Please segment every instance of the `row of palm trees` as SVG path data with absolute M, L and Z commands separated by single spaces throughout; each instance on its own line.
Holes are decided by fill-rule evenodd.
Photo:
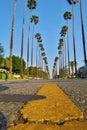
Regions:
M 86 45 L 85 40 L 84 27 L 83 19 L 82 10 L 82 0 L 67 0 L 67 1 L 71 6 L 72 4 L 72 29 L 73 39 L 73 43 L 74 57 L 75 69 L 75 73 L 77 73 L 77 66 L 76 53 L 76 45 L 75 40 L 74 27 L 74 5 L 79 2 L 80 6 L 80 11 L 81 21 L 82 35 L 83 46 L 84 60 L 85 64 L 87 62 L 86 53 L 86 47 L 85 43 Z
M 48 73 L 48 77 L 49 77 L 48 61 L 47 61 L 46 53 L 44 52 L 45 49 L 44 48 L 42 42 L 41 34 L 40 33 L 36 33 L 35 37 L 37 41 L 37 48 L 36 48 L 36 67 L 37 67 L 37 70 L 39 68 L 41 69 L 42 68 L 42 70 L 44 70 L 46 73 Z M 41 63 L 41 62 L 43 62 Z M 43 68 L 44 67 L 44 68 Z M 42 71 L 43 72 L 43 71 Z
M 58 46 L 59 62 L 59 75 L 61 72 L 61 70 L 63 70 L 67 69 L 67 64 L 66 66 L 67 62 L 66 64 L 66 57 L 68 60 L 68 73 L 70 76 L 70 64 L 73 66 L 75 66 L 75 74 L 77 74 L 77 66 L 76 51 L 76 46 L 75 35 L 74 31 L 75 33 L 74 22 L 74 5 L 78 3 L 80 4 L 80 12 L 81 20 L 82 36 L 83 51 L 84 55 L 84 62 L 87 63 L 86 52 L 86 47 L 85 38 L 84 29 L 84 25 L 82 11 L 82 0 L 67 0 L 68 4 L 71 5 L 72 5 L 72 13 L 68 11 L 65 12 L 63 16 L 66 21 L 66 25 L 63 26 L 60 32 L 60 35 L 61 39 L 60 37 Z M 72 20 L 72 34 L 73 44 L 74 60 L 72 61 L 70 61 L 70 52 L 69 47 L 70 49 L 69 40 L 69 29 L 68 22 L 71 18 Z M 66 48 L 65 37 L 67 37 L 67 57 L 66 54 Z M 73 72 L 71 73 L 74 73 L 74 69 L 72 69 Z
M 41 37 L 39 33 L 35 34 L 37 35 L 34 34 L 35 26 L 39 21 L 39 20 L 38 16 L 34 15 L 32 15 L 32 11 L 35 9 L 36 9 L 37 4 L 36 0 L 25 0 L 24 8 L 24 12 L 22 26 L 22 30 L 21 45 L 21 55 L 20 53 L 21 60 L 20 65 L 21 63 L 20 76 L 22 79 L 23 77 L 23 61 L 24 45 L 24 32 L 25 18 L 26 10 L 28 7 L 30 11 L 29 15 L 30 13 L 29 21 L 28 30 L 28 34 L 27 49 L 27 70 L 29 69 L 29 59 L 31 59 L 31 63 L 30 62 L 32 68 L 33 66 L 33 55 L 34 51 L 33 53 L 34 47 L 34 38 L 37 38 L 37 42 L 40 42 L 40 45 L 39 43 L 40 51 L 42 52 L 41 54 L 45 56 L 45 52 L 43 52 L 42 47 L 40 47 L 42 45 L 41 43 L 42 43 L 42 40 L 40 39 Z M 10 80 L 12 77 L 12 58 L 13 46 L 14 30 L 14 26 L 15 16 L 16 10 L 17 0 L 14 0 L 14 9 L 12 19 L 12 24 L 11 33 L 10 48 L 10 62 L 9 75 Z M 33 23 L 32 38 L 32 43 L 31 47 L 32 45 L 31 52 L 31 58 L 30 57 L 30 37 L 31 39 L 30 34 L 30 24 Z M 42 60 L 44 60 L 44 61 L 46 68 L 47 73 L 49 73 L 48 66 L 47 57 L 43 57 Z M 29 76 L 28 72 L 30 71 L 27 71 L 27 74 Z M 37 60 L 36 63 L 36 65 L 38 68 L 37 64 Z M 38 35 L 39 34 L 39 38 Z

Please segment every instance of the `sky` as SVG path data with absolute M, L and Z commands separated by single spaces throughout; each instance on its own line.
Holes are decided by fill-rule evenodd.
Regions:
M 60 37 L 60 33 L 62 26 L 66 25 L 66 21 L 64 20 L 63 15 L 66 11 L 70 11 L 71 13 L 72 9 L 71 7 L 67 2 L 67 0 L 37 0 L 37 6 L 35 10 L 33 10 L 32 14 L 35 15 L 37 15 L 39 18 L 39 22 L 35 27 L 35 33 L 40 33 L 42 38 L 42 41 L 45 51 L 48 61 L 48 65 L 50 73 L 52 73 L 53 65 L 55 57 L 58 56 L 58 49 L 57 49 Z M 3 46 L 5 51 L 5 57 L 9 56 L 10 49 L 9 48 L 10 44 L 11 30 L 12 17 L 13 11 L 14 0 L 0 0 L 0 44 L 1 42 Z M 21 42 L 22 28 L 22 23 L 24 8 L 24 4 L 25 0 L 17 0 L 17 5 L 15 19 L 14 33 L 13 50 L 13 55 L 21 56 L 20 55 Z M 74 8 L 75 16 L 75 34 L 76 50 L 76 54 L 78 66 L 79 67 L 84 64 L 83 63 L 82 61 L 83 59 L 83 49 L 81 33 L 81 27 L 80 16 L 79 3 L 77 3 Z M 26 62 L 27 48 L 28 31 L 29 19 L 29 10 L 27 7 L 26 12 L 25 22 L 24 31 L 24 52 L 23 56 Z M 85 30 L 86 50 L 87 48 L 87 25 L 86 27 L 87 19 L 87 13 L 84 12 L 86 12 L 87 4 L 87 0 L 82 0 L 83 13 L 83 17 Z M 70 19 L 69 24 L 69 34 L 70 52 L 70 60 L 72 61 L 74 58 L 73 52 L 72 33 L 72 22 Z M 37 42 L 34 38 L 34 55 L 35 57 L 36 50 L 35 50 Z M 34 66 L 35 64 L 35 58 L 34 60 Z M 32 25 L 31 28 L 32 30 Z

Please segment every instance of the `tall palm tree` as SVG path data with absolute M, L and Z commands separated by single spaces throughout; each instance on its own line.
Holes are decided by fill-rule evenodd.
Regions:
M 14 0 L 14 9 L 12 19 L 12 24 L 11 33 L 10 46 L 10 63 L 9 67 L 10 65 L 9 70 L 9 78 L 12 79 L 12 54 L 13 44 L 14 32 L 14 22 L 16 10 L 16 1 L 18 0 Z
M 34 39 L 34 29 L 35 25 L 39 22 L 39 20 L 38 16 L 33 15 L 31 18 L 31 24 L 33 22 L 34 23 L 32 35 L 32 42 L 31 55 L 31 66 L 33 66 L 33 51 Z
M 63 63 L 64 59 L 63 61 L 62 51 L 63 43 L 63 39 L 59 40 L 58 50 L 59 58 L 59 76 L 61 72 L 61 68 L 62 70 L 64 67 L 64 61 Z M 63 68 L 62 69 L 62 67 L 63 67 Z
M 41 66 L 42 62 L 40 61 L 42 61 L 42 57 L 41 56 L 43 55 L 41 55 L 43 48 L 43 44 L 41 42 L 39 45 L 39 64 L 38 62 L 39 68 L 43 68 Z
M 69 38 L 68 29 L 67 32 L 67 48 L 68 60 L 68 65 L 69 75 L 70 73 L 70 66 L 69 61 L 70 63 L 70 57 L 69 44 Z M 64 14 L 64 18 L 66 21 L 66 25 L 68 28 L 68 20 L 71 19 L 72 15 L 71 12 L 66 11 Z
M 43 77 L 43 68 L 44 64 L 43 63 L 43 59 L 46 55 L 44 51 L 43 45 L 40 49 L 41 53 L 41 58 L 42 64 L 41 62 L 42 74 L 42 79 Z
M 23 19 L 22 26 L 22 34 L 21 47 L 21 56 L 20 60 L 21 58 L 20 67 L 20 77 L 23 78 L 23 54 L 24 42 L 24 27 L 25 19 L 26 7 L 27 1 L 25 0 L 24 11 Z
M 65 46 L 65 50 L 62 51 L 65 51 L 65 69 L 66 67 L 66 48 L 65 37 L 68 30 L 68 26 L 64 25 L 66 26 L 63 26 L 60 33 L 61 35 L 61 37 L 63 37 L 64 44 Z M 64 52 L 63 53 L 64 55 Z
M 32 10 L 36 9 L 37 4 L 36 0 L 28 0 L 27 2 L 27 6 L 30 10 L 29 24 L 28 31 L 28 36 L 27 49 L 27 69 L 29 65 L 29 59 L 30 45 L 30 19 L 32 15 Z
M 74 4 L 76 4 L 77 0 L 67 0 L 67 1 L 71 6 L 72 4 L 72 29 L 73 41 L 73 46 L 74 56 L 75 68 L 75 72 L 77 75 L 77 66 L 76 61 L 77 63 L 76 58 L 76 45 L 75 40 L 74 27 Z
M 82 8 L 82 0 L 79 0 L 76 2 L 80 1 L 80 10 L 81 22 L 82 34 L 83 46 L 84 58 L 85 63 L 87 63 L 86 52 L 86 44 L 85 40 L 84 27 L 83 19 Z
M 38 51 L 39 43 L 41 43 L 42 42 L 41 35 L 40 33 L 36 33 L 35 37 L 37 41 L 36 54 L 36 67 L 38 67 L 38 59 L 37 61 L 38 57 Z
M 39 63 L 39 59 L 40 55 L 39 57 L 40 54 L 37 54 L 41 52 L 38 52 L 39 46 L 40 43 L 41 45 L 42 41 L 41 34 L 40 33 L 36 33 L 35 37 L 37 41 L 36 54 L 36 64 L 37 72 L 37 76 L 38 78 L 38 74 L 39 70 L 38 72 Z

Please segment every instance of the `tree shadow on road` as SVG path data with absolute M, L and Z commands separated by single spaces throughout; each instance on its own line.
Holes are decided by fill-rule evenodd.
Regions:
M 10 87 L 4 86 L 0 84 L 0 91 L 3 91 L 8 89 Z
M 0 112 L 0 130 L 7 130 L 7 121 L 4 115 Z
M 32 100 L 38 100 L 46 98 L 45 96 L 39 95 L 26 95 L 14 94 L 15 95 L 3 94 L 5 95 L 1 95 L 0 98 L 0 102 L 24 102 L 25 103 Z

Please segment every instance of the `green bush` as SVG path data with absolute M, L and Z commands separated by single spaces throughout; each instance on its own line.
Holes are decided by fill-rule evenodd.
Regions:
M 0 71 L 0 79 L 2 79 L 2 73 Z
M 5 80 L 9 79 L 8 78 L 8 73 L 2 72 L 0 72 L 0 79 Z

